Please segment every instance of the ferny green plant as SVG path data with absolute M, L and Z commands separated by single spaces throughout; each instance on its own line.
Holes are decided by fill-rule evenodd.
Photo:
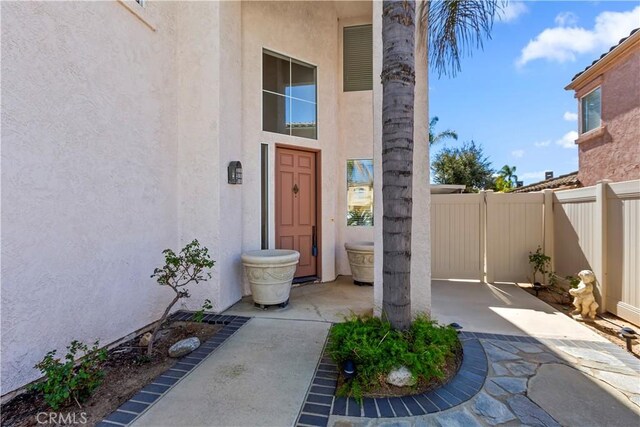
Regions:
M 328 350 L 334 361 L 341 367 L 348 359 L 355 363 L 356 374 L 353 379 L 344 383 L 338 390 L 338 394 L 344 396 L 353 396 L 360 401 L 364 393 L 382 384 L 390 371 L 401 366 L 407 367 L 417 381 L 443 377 L 445 373 L 444 368 L 449 357 L 452 357 L 460 346 L 456 331 L 449 326 L 440 326 L 425 316 L 417 318 L 406 331 L 395 330 L 387 320 L 371 317 L 362 317 L 352 316 L 343 323 L 336 324 L 331 329 Z

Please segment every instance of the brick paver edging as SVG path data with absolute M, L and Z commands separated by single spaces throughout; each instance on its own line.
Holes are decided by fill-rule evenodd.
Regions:
M 315 374 L 297 421 L 297 426 L 327 426 L 330 415 L 372 418 L 391 418 L 423 415 L 443 411 L 466 402 L 478 393 L 484 385 L 488 370 L 487 358 L 482 346 L 477 338 L 462 333 L 459 335 L 463 348 L 463 362 L 458 372 L 451 381 L 438 389 L 417 395 L 386 398 L 364 398 L 361 406 L 354 398 L 335 397 L 339 369 L 326 352 L 326 348 L 316 369 Z
M 201 344 L 199 348 L 191 353 L 179 359 L 177 363 L 158 376 L 149 384 L 142 388 L 139 392 L 104 419 L 96 426 L 103 427 L 126 426 L 130 424 L 166 393 L 211 354 L 248 321 L 250 317 L 208 314 L 203 317 L 203 323 L 224 325 L 224 327 L 208 340 Z M 191 319 L 195 312 L 183 311 L 178 311 L 169 318 L 174 321 L 183 321 Z

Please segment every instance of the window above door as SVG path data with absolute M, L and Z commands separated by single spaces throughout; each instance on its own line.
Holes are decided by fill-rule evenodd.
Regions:
M 313 139 L 317 139 L 317 67 L 271 51 L 263 50 L 263 131 Z

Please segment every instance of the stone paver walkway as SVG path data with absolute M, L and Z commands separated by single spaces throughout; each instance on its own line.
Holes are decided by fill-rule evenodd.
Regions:
M 586 341 L 570 341 L 554 339 L 540 339 L 538 343 L 519 342 L 516 337 L 487 334 L 470 334 L 479 337 L 489 362 L 489 374 L 481 391 L 472 399 L 447 411 L 422 416 L 379 419 L 337 416 L 333 415 L 329 418 L 328 425 L 336 427 L 395 426 L 399 427 L 424 426 L 484 426 L 488 425 L 567 426 L 606 426 L 637 427 L 640 423 L 640 362 L 612 344 Z

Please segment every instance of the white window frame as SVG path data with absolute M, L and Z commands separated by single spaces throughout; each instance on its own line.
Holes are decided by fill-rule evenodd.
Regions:
M 315 138 L 311 138 L 292 134 L 292 126 L 290 129 L 289 134 L 269 131 L 264 129 L 264 101 L 261 99 L 261 131 L 278 135 L 283 135 L 295 138 L 302 138 L 317 141 L 319 137 L 318 97 L 318 66 L 315 64 L 308 61 L 297 59 L 285 53 L 279 52 L 275 50 L 263 47 L 261 51 L 261 94 L 267 93 L 282 97 L 304 102 L 308 104 L 315 104 L 316 128 L 316 133 Z M 291 65 L 294 61 L 304 66 L 313 67 L 315 72 L 315 103 L 299 98 L 285 95 L 264 89 L 264 61 L 262 57 L 265 53 L 277 57 L 289 60 L 289 77 L 291 83 L 292 73 L 292 67 Z
M 597 131 L 603 127 L 602 110 L 602 86 L 598 85 L 584 94 L 579 98 L 579 135 L 589 134 L 589 133 Z M 583 102 L 586 97 L 590 95 L 597 90 L 600 90 L 600 122 L 599 126 L 593 128 L 588 130 L 584 130 L 584 102 Z

